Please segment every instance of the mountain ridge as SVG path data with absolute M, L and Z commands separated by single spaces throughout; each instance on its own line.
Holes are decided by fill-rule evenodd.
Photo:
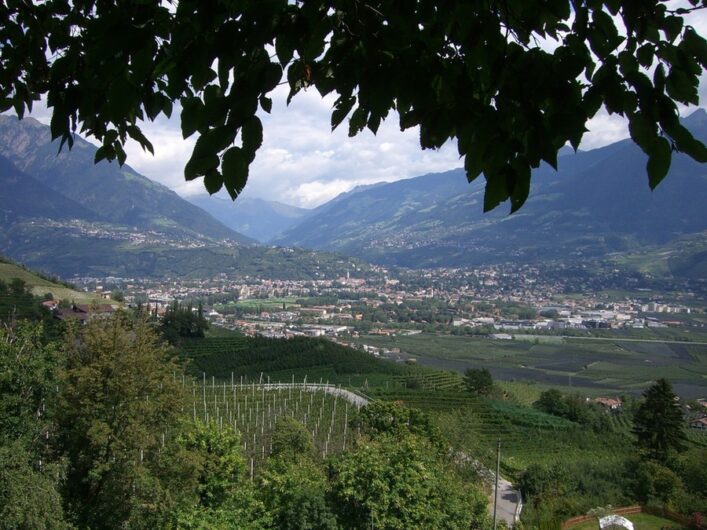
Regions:
M 507 203 L 483 215 L 483 177 L 469 184 L 462 169 L 401 180 L 338 198 L 317 208 L 314 213 L 276 239 L 275 243 L 337 252 L 362 258 L 378 264 L 409 267 L 466 266 L 516 260 L 529 261 L 566 256 L 595 257 L 648 245 L 664 244 L 682 235 L 699 232 L 707 228 L 703 204 L 707 203 L 707 172 L 704 166 L 681 154 L 674 156 L 670 174 L 653 192 L 649 189 L 645 168 L 646 156 L 628 139 L 596 149 L 563 155 L 558 160 L 559 172 L 544 164 L 534 172 L 528 201 L 517 213 L 507 215 Z M 683 121 L 700 139 L 707 140 L 707 112 L 698 111 Z
M 0 115 L 0 155 L 5 157 L 16 167 L 62 196 L 80 204 L 105 222 L 147 229 L 156 229 L 177 234 L 186 232 L 192 235 L 201 235 L 216 239 L 231 239 L 242 244 L 253 244 L 252 240 L 228 228 L 205 212 L 180 197 L 170 189 L 143 176 L 127 165 L 122 166 L 104 161 L 94 165 L 96 147 L 77 135 L 71 150 L 66 147 L 59 152 L 59 141 L 51 141 L 49 127 L 30 117 L 21 120 L 8 116 Z

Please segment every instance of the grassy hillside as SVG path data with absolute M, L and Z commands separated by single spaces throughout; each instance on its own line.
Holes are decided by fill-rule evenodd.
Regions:
M 0 261 L 0 280 L 7 283 L 17 278 L 23 281 L 35 296 L 41 296 L 47 293 L 51 293 L 55 299 L 62 300 L 68 300 L 83 304 L 89 304 L 93 302 L 101 302 L 102 300 L 99 296 L 93 293 L 80 292 L 42 277 L 15 264 L 3 261 Z

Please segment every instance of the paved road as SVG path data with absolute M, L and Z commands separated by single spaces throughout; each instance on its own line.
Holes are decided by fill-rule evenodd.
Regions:
M 509 527 L 515 526 L 516 520 L 516 511 L 520 516 L 520 511 L 518 507 L 521 497 L 519 491 L 514 489 L 512 484 L 507 480 L 499 476 L 499 487 L 497 513 L 497 520 L 506 522 Z M 495 484 L 489 500 L 489 513 L 493 516 L 493 507 Z
M 263 389 L 266 391 L 284 389 L 289 389 L 289 388 L 311 392 L 316 392 L 320 391 L 332 395 L 338 396 L 352 404 L 358 408 L 365 406 L 370 402 L 367 398 L 348 390 L 336 386 L 331 384 L 303 383 L 264 383 L 256 385 L 259 390 Z

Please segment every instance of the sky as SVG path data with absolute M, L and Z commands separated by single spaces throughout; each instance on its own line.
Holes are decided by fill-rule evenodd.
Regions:
M 264 131 L 264 141 L 251 167 L 249 181 L 241 197 L 260 198 L 307 208 L 315 207 L 356 186 L 408 178 L 432 172 L 445 171 L 462 166 L 455 142 L 449 142 L 438 150 L 422 150 L 419 145 L 419 130 L 415 128 L 400 132 L 397 114 L 392 113 L 380 127 L 376 136 L 366 129 L 354 138 L 348 138 L 347 120 L 333 133 L 330 127 L 331 111 L 335 96 L 322 98 L 314 88 L 298 94 L 287 107 L 286 100 L 289 87 L 283 84 L 272 93 L 273 105 L 271 114 L 260 113 Z M 172 189 L 183 197 L 207 194 L 200 179 L 189 182 L 184 181 L 183 169 L 191 153 L 196 138 L 182 139 L 178 113 L 176 109 L 171 119 L 161 117 L 154 122 L 143 123 L 141 127 L 154 146 L 155 155 L 145 152 L 134 141 L 126 145 L 127 163 L 140 173 Z M 627 123 L 621 117 L 608 115 L 603 109 L 588 124 L 580 149 L 587 150 L 599 147 L 628 137 Z M 697 11 L 688 21 L 701 35 L 707 34 L 707 13 Z M 49 114 L 47 109 L 40 109 L 32 115 L 48 124 Z M 702 107 L 707 100 L 707 83 L 702 82 L 700 88 Z M 683 114 L 690 113 L 693 109 L 683 109 Z

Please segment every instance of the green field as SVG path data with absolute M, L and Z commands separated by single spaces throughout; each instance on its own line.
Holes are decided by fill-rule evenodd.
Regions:
M 215 304 L 214 307 L 217 310 L 224 308 L 229 309 L 235 308 L 240 310 L 257 312 L 258 311 L 280 311 L 284 309 L 289 309 L 299 307 L 295 302 L 297 298 L 295 297 L 284 297 L 282 298 L 254 299 L 247 299 L 239 300 L 225 304 Z
M 396 348 L 416 359 L 419 365 L 461 372 L 470 367 L 486 367 L 498 380 L 533 382 L 539 385 L 575 391 L 588 395 L 639 393 L 659 377 L 670 379 L 677 393 L 687 399 L 707 396 L 707 345 L 684 342 L 676 343 L 628 340 L 621 338 L 606 340 L 583 338 L 563 338 L 553 337 L 551 341 L 539 336 L 537 341 L 525 336 L 522 340 L 495 340 L 484 338 L 429 334 L 408 336 L 362 336 L 358 342 L 389 349 Z

